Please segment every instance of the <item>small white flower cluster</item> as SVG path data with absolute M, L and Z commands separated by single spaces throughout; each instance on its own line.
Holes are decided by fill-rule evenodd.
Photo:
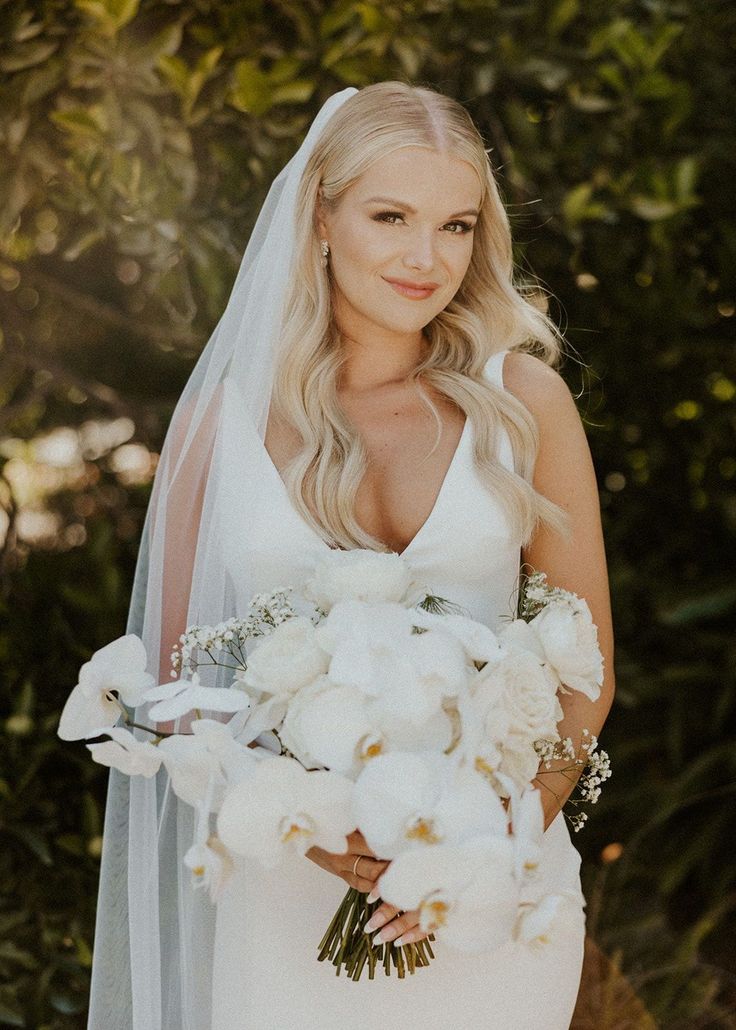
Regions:
M 588 767 L 583 773 L 579 782 L 581 789 L 581 801 L 588 801 L 592 804 L 596 803 L 600 795 L 601 789 L 600 784 L 611 776 L 610 759 L 608 753 L 604 751 L 593 752 L 597 745 L 597 738 L 593 735 L 588 756 Z
M 550 600 L 570 600 L 577 599 L 577 595 L 562 588 L 549 586 L 546 581 L 546 573 L 542 571 L 536 571 L 530 575 L 526 577 L 520 593 L 519 608 L 519 613 L 522 618 L 529 620 L 539 613 Z
M 598 738 L 586 728 L 582 731 L 582 736 L 590 739 L 582 741 L 580 749 L 584 757 L 579 756 L 570 736 L 555 742 L 548 740 L 539 740 L 535 742 L 535 749 L 547 770 L 551 769 L 551 762 L 557 760 L 567 760 L 573 762 L 573 766 L 584 766 L 576 785 L 580 792 L 579 797 L 569 799 L 572 804 L 578 805 L 584 802 L 596 803 L 600 797 L 601 789 L 600 784 L 611 776 L 610 759 L 606 751 L 597 751 Z M 589 815 L 583 811 L 567 817 L 575 832 L 581 830 Z
M 248 615 L 244 618 L 233 617 L 213 626 L 191 626 L 180 637 L 171 654 L 172 678 L 176 678 L 184 668 L 194 672 L 199 664 L 193 655 L 198 649 L 212 656 L 211 652 L 220 651 L 228 653 L 236 662 L 236 668 L 245 668 L 245 655 L 242 648 L 246 641 L 265 635 L 295 614 L 293 607 L 287 596 L 294 588 L 290 586 L 267 593 L 256 593 L 250 601 Z

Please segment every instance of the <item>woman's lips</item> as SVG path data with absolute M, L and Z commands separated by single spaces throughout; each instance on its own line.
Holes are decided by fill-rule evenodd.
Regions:
M 435 290 L 435 288 L 423 289 L 419 289 L 411 288 L 389 280 L 385 280 L 389 285 L 393 287 L 396 292 L 411 299 L 424 299 L 430 296 Z

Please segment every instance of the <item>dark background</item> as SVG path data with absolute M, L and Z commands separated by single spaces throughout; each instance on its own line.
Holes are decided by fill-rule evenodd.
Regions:
M 225 304 L 251 227 L 273 176 L 290 157 L 324 99 L 342 87 L 396 78 L 441 89 L 464 103 L 484 135 L 514 227 L 519 275 L 535 275 L 552 296 L 551 313 L 566 332 L 571 355 L 561 370 L 578 400 L 598 474 L 614 611 L 617 697 L 600 742 L 612 757 L 613 775 L 575 844 L 581 852 L 591 940 L 576 1024 L 601 1030 L 659 1025 L 672 1030 L 736 1026 L 734 810 L 736 669 L 734 550 L 736 531 L 735 185 L 734 61 L 736 17 L 729 2 L 638 0 L 288 2 L 87 0 L 0 3 L 0 828 L 0 1025 L 51 1029 L 84 1026 L 107 774 L 82 746 L 57 739 L 58 716 L 83 661 L 124 630 L 134 562 L 156 457 L 175 401 Z

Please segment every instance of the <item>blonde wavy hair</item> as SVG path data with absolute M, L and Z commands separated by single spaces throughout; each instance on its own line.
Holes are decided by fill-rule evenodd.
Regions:
M 275 372 L 271 409 L 301 437 L 303 446 L 282 473 L 292 504 L 321 537 L 332 546 L 390 551 L 387 545 L 362 529 L 354 515 L 355 496 L 367 467 L 367 451 L 360 435 L 346 418 L 337 397 L 338 374 L 345 358 L 331 303 L 332 283 L 322 264 L 317 218 L 318 195 L 326 210 L 334 210 L 344 192 L 377 160 L 403 147 L 421 147 L 456 156 L 473 166 L 483 187 L 470 265 L 455 297 L 423 330 L 430 347 L 409 378 L 439 426 L 432 452 L 441 437 L 442 423 L 433 401 L 420 386 L 424 381 L 452 400 L 471 421 L 474 440 L 473 459 L 481 480 L 505 508 L 512 533 L 525 546 L 540 522 L 566 535 L 570 532 L 567 513 L 533 489 L 531 482 L 539 441 L 537 424 L 525 405 L 482 375 L 491 355 L 506 348 L 533 352 L 549 365 L 559 364 L 562 336 L 552 320 L 528 298 L 540 288 L 519 281 L 514 270 L 510 225 L 483 141 L 468 112 L 459 102 L 434 90 L 388 80 L 365 87 L 344 102 L 325 127 L 304 170 L 298 195 L 294 260 Z M 514 456 L 514 473 L 498 462 L 499 425 L 507 431 Z

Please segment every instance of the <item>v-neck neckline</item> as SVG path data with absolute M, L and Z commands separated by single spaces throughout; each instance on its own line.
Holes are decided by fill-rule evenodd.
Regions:
M 458 460 L 458 455 L 462 448 L 469 429 L 470 420 L 466 415 L 461 434 L 451 459 L 441 483 L 429 514 L 416 533 L 409 542 L 400 552 L 392 551 L 400 557 L 404 557 L 414 546 L 427 529 L 429 525 L 435 518 L 444 496 L 447 486 Z M 314 538 L 328 550 L 335 550 L 311 526 L 293 504 L 286 485 L 265 446 L 264 442 L 259 438 L 261 447 L 266 463 L 271 470 L 286 506 L 306 529 L 311 533 Z

